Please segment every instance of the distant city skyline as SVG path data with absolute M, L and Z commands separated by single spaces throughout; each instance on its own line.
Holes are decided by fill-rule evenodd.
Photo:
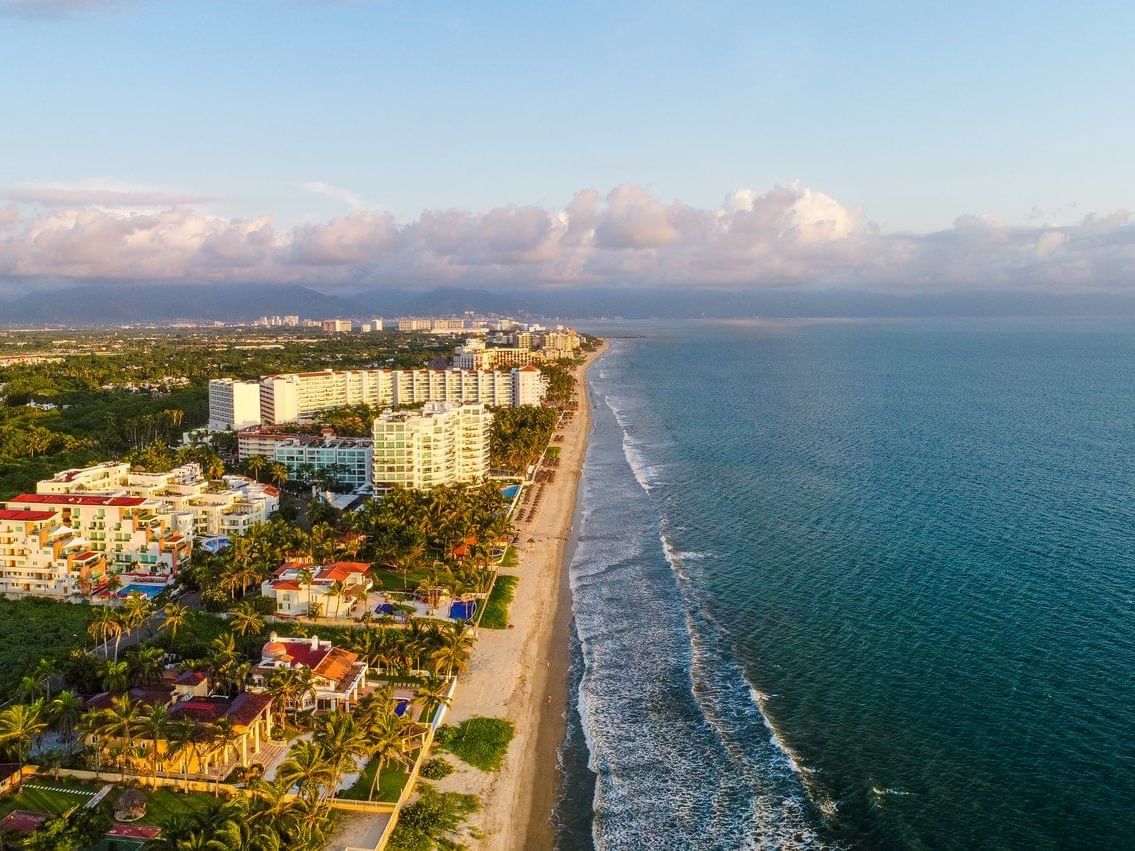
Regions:
M 1135 10 L 1122 4 L 1032 4 L 1015 9 L 972 3 L 917 9 L 895 2 L 798 6 L 742 3 L 411 4 L 394 0 L 253 0 L 239 4 L 132 0 L 0 0 L 0 45 L 11 71 L 0 82 L 0 106 L 9 128 L 0 143 L 0 292 L 56 281 L 291 282 L 331 289 L 383 286 L 604 284 L 751 287 L 853 287 L 885 290 L 1126 288 L 1135 272 L 1135 231 L 1128 213 L 1135 185 L 1129 154 L 1135 137 L 1128 52 Z

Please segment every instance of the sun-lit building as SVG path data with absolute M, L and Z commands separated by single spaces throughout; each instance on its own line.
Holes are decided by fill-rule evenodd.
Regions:
M 489 474 L 489 444 L 492 415 L 483 404 L 428 402 L 418 411 L 387 412 L 376 419 L 373 426 L 374 442 L 374 482 L 376 486 L 399 486 L 417 489 L 427 489 L 438 485 L 479 482 Z

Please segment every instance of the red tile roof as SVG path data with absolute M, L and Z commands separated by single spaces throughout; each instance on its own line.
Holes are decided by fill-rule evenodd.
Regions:
M 106 831 L 105 836 L 114 838 L 148 840 L 153 840 L 159 837 L 161 833 L 161 828 L 155 826 L 143 825 L 130 825 L 119 823 L 115 823 Z
M 241 692 L 233 701 L 225 715 L 237 726 L 246 726 L 252 723 L 268 709 L 272 702 L 272 697 L 264 693 Z
M 25 493 L 17 496 L 10 500 L 11 503 L 19 503 L 63 505 L 127 507 L 134 507 L 142 505 L 146 500 L 142 497 L 129 497 L 97 495 L 55 494 L 29 494 Z
M 198 671 L 186 671 L 176 678 L 175 683 L 179 685 L 195 685 L 199 684 L 206 679 L 206 674 Z
M 19 521 L 27 521 L 25 522 L 40 521 L 50 519 L 56 516 L 57 512 L 49 510 L 40 510 L 0 509 L 0 520 Z
M 365 574 L 369 571 L 370 567 L 369 563 L 346 562 L 336 562 L 328 565 L 319 571 L 318 578 L 322 580 L 339 581 L 345 580 L 348 576 L 356 574 Z
M 326 648 L 321 647 L 313 650 L 309 641 L 302 642 L 286 642 L 287 651 L 294 665 L 302 665 L 314 669 L 331 652 Z
M 12 832 L 24 834 L 29 834 L 40 828 L 47 820 L 47 816 L 29 811 L 16 809 L 10 812 L 0 823 L 0 832 Z
M 298 591 L 301 587 L 298 582 L 291 580 L 276 580 L 271 583 L 271 587 L 278 591 Z

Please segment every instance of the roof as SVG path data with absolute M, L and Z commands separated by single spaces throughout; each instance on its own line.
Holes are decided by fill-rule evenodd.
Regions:
M 520 368 L 520 372 L 540 372 L 541 370 L 530 363 Z
M 115 838 L 127 839 L 150 840 L 158 838 L 161 833 L 161 828 L 154 826 L 137 824 L 133 825 L 115 823 L 106 831 L 105 836 Z
M 318 578 L 322 580 L 339 581 L 345 580 L 348 576 L 358 574 L 365 574 L 369 572 L 370 567 L 370 563 L 350 562 L 336 562 L 328 565 L 319 571 Z
M 271 706 L 272 697 L 265 693 L 241 692 L 232 702 L 231 706 L 225 714 L 236 726 L 247 726 L 253 722 Z
M 291 580 L 276 580 L 271 583 L 272 588 L 278 591 L 298 591 L 301 587 L 298 582 Z
M 0 833 L 12 832 L 21 833 L 32 833 L 43 825 L 47 820 L 47 816 L 34 812 L 16 809 L 10 812 L 0 823 Z
M 198 685 L 206 679 L 206 674 L 198 671 L 186 671 L 176 678 L 174 682 L 178 685 Z
M 99 495 L 53 494 L 32 494 L 24 493 L 13 498 L 9 503 L 93 506 L 128 507 L 136 507 L 145 503 L 146 499 L 142 497 L 134 497 Z
M 49 510 L 40 510 L 0 509 L 0 520 L 19 521 L 29 522 L 47 520 L 56 516 L 57 512 Z
M 332 648 L 318 665 L 313 669 L 313 673 L 338 684 L 349 674 L 353 672 L 358 655 L 336 648 Z
M 126 696 L 134 703 L 140 703 L 146 705 L 164 705 L 168 704 L 172 695 L 172 686 L 154 686 L 152 687 L 135 687 L 126 692 Z M 120 696 L 120 693 L 102 692 L 88 699 L 85 705 L 86 711 L 111 707 L 113 698 Z

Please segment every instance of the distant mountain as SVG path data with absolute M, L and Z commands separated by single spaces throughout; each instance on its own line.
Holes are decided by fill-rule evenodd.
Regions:
M 543 319 L 632 319 L 845 317 L 850 318 L 1135 316 L 1135 293 L 953 292 L 930 294 L 891 294 L 836 290 L 737 290 L 601 287 L 507 290 L 441 288 L 429 291 L 393 289 L 366 291 L 349 297 L 323 293 L 304 286 L 256 284 L 162 285 L 92 284 L 39 292 L 0 302 L 0 325 L 116 325 L 125 323 L 222 320 L 243 322 L 264 315 L 298 314 L 306 318 L 428 316 L 460 315 L 466 311 Z
M 0 325 L 44 324 L 89 326 L 144 322 L 198 321 L 218 320 L 237 321 L 251 320 L 267 314 L 299 314 L 306 317 L 319 318 L 353 314 L 358 310 L 351 301 L 301 286 L 255 284 L 170 285 L 124 284 L 92 284 L 68 288 L 35 292 L 0 303 Z

